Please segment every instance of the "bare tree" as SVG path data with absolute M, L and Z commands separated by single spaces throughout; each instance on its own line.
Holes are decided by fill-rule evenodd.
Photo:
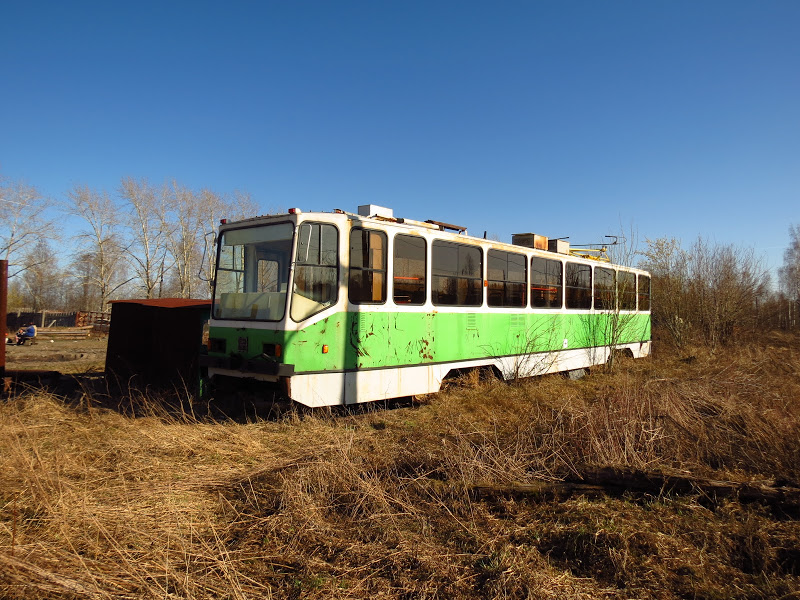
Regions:
M 35 312 L 45 309 L 54 309 L 61 308 L 63 298 L 60 296 L 61 284 L 63 275 L 59 269 L 54 251 L 46 240 L 40 239 L 26 254 L 22 262 L 25 272 L 22 278 L 21 294 L 26 306 L 31 308 Z
M 122 220 L 128 232 L 128 243 L 123 250 L 141 290 L 148 299 L 158 295 L 156 290 L 163 278 L 165 270 L 167 233 L 164 220 L 160 216 L 163 210 L 162 197 L 157 189 L 150 185 L 146 179 L 135 180 L 130 177 L 124 177 L 121 182 L 120 195 L 129 209 Z
M 203 282 L 203 295 L 210 298 L 213 291 L 213 281 L 215 262 L 215 249 L 211 242 L 215 239 L 214 234 L 221 218 L 237 219 L 239 215 L 235 209 L 235 204 L 228 203 L 220 196 L 211 190 L 203 189 L 200 193 L 202 206 L 201 221 L 203 240 L 202 252 L 203 256 L 202 264 L 198 266 L 200 270 L 198 274 Z
M 225 198 L 208 189 L 204 189 L 200 191 L 201 214 L 201 224 L 203 228 L 203 244 L 202 251 L 204 259 L 201 269 L 201 278 L 204 283 L 204 295 L 210 298 L 213 291 L 213 281 L 215 262 L 215 250 L 211 242 L 214 238 L 213 234 L 219 225 L 220 218 L 235 220 L 253 217 L 258 214 L 258 207 L 249 194 L 238 190 L 229 198 Z
M 667 332 L 677 347 L 682 348 L 688 341 L 689 326 L 692 320 L 689 314 L 690 308 L 688 301 L 689 253 L 682 248 L 680 241 L 674 238 L 661 238 L 654 240 L 647 239 L 648 249 L 642 253 L 644 257 L 643 268 L 650 271 L 652 279 L 652 307 L 651 312 L 654 325 Z
M 98 290 L 92 283 L 96 278 L 94 257 L 90 252 L 74 255 L 70 268 L 70 276 L 65 278 L 64 284 L 66 300 L 66 304 L 72 308 L 86 311 L 95 309 L 100 303 L 100 295 Z
M 791 301 L 800 302 L 800 225 L 789 226 L 790 244 L 784 252 L 784 264 L 779 270 L 779 274 L 781 289 Z
M 200 240 L 202 236 L 202 218 L 203 210 L 200 197 L 188 188 L 180 185 L 174 179 L 165 192 L 165 205 L 167 209 L 162 212 L 163 229 L 166 233 L 166 248 L 172 263 L 171 272 L 177 284 L 177 290 L 180 297 L 190 298 L 194 291 L 200 259 Z
M 712 245 L 699 238 L 690 251 L 690 305 L 703 336 L 713 352 L 719 345 L 732 341 L 738 329 L 749 328 L 756 322 L 758 301 L 764 297 L 768 287 L 768 275 L 751 248 L 740 248 L 729 245 Z
M 47 211 L 55 205 L 50 199 L 43 197 L 37 189 L 22 182 L 13 182 L 0 175 L 0 220 L 3 224 L 0 234 L 0 256 L 9 262 L 9 279 L 25 271 L 28 266 L 21 260 L 23 255 L 41 240 L 53 239 L 57 237 L 55 221 L 47 216 Z
M 131 280 L 125 277 L 123 246 L 121 242 L 120 224 L 121 218 L 120 210 L 106 192 L 98 192 L 83 185 L 77 185 L 67 194 L 68 202 L 66 209 L 68 213 L 83 220 L 85 226 L 75 237 L 80 249 L 77 255 L 78 259 L 90 263 L 82 272 L 86 282 L 98 292 L 97 304 L 92 310 L 105 311 L 108 302 L 116 291 Z
M 214 250 L 211 244 L 212 236 L 221 218 L 238 219 L 256 216 L 257 207 L 248 194 L 237 191 L 230 197 L 224 197 L 209 189 L 205 188 L 196 193 L 174 181 L 166 189 L 164 195 L 164 206 L 169 208 L 162 212 L 162 229 L 165 235 L 165 246 L 170 259 L 169 280 L 166 284 L 174 288 L 176 293 L 182 297 L 202 296 L 211 297 L 214 259 Z

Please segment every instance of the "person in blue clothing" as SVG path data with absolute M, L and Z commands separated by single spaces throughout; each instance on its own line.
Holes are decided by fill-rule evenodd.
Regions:
M 16 344 L 20 345 L 24 344 L 28 339 L 33 340 L 36 336 L 36 327 L 33 323 L 29 323 L 27 327 L 23 327 L 17 332 L 16 339 Z

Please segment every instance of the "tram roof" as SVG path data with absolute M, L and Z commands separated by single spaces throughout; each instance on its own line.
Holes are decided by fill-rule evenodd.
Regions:
M 501 249 L 512 252 L 531 251 L 544 258 L 560 258 L 598 266 L 609 266 L 642 273 L 648 273 L 644 269 L 613 263 L 608 260 L 587 256 L 587 248 L 571 249 L 570 253 L 561 252 L 468 235 L 466 227 L 431 220 L 423 221 L 391 216 L 392 210 L 372 205 L 366 205 L 372 208 L 379 208 L 389 212 L 389 214 L 379 212 L 375 214 L 359 214 L 336 209 L 330 212 L 320 211 L 311 211 L 307 212 L 294 208 L 285 213 L 264 215 L 233 221 L 221 219 L 220 230 L 239 227 L 245 225 L 300 219 L 304 220 L 308 219 L 334 221 L 348 220 L 369 223 L 380 226 L 392 226 L 422 232 L 437 233 L 437 238 L 457 242 L 461 241 L 483 246 Z

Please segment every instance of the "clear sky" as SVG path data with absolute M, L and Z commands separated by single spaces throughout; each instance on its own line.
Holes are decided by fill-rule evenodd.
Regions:
M 23 180 L 58 200 L 76 183 L 114 192 L 123 176 L 144 177 L 155 183 L 174 178 L 188 187 L 247 191 L 264 209 L 295 206 L 307 210 L 351 209 L 367 202 L 391 207 L 397 216 L 465 224 L 472 235 L 492 234 L 507 242 L 513 232 L 534 232 L 583 244 L 632 227 L 641 238 L 678 237 L 688 246 L 700 234 L 714 241 L 755 247 L 773 268 L 780 265 L 790 223 L 800 223 L 800 1 L 583 1 L 355 0 L 235 2 L 169 1 L 4 1 L 0 7 L 0 173 L 13 180 Z

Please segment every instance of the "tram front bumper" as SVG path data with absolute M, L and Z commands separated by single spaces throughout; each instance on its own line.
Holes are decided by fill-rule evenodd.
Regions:
M 231 370 L 237 370 L 243 373 L 255 373 L 281 377 L 293 376 L 294 372 L 294 365 L 281 363 L 259 358 L 251 359 L 244 359 L 237 357 L 217 357 L 206 355 L 200 355 L 199 360 L 199 366 Z

